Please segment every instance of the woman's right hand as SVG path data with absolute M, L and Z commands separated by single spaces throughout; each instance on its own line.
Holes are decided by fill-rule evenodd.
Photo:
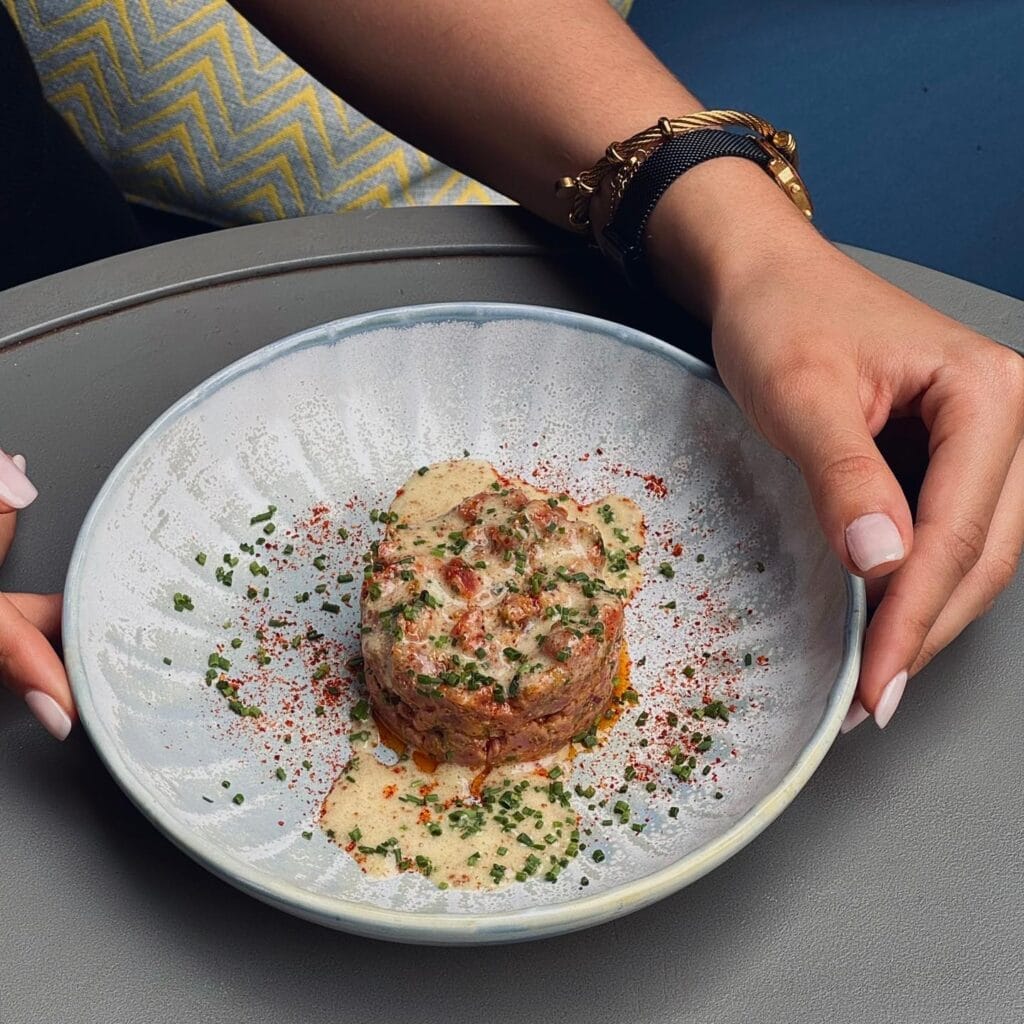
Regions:
M 47 730 L 59 740 L 65 739 L 72 727 L 75 711 L 67 676 L 55 646 L 60 641 L 62 600 L 61 594 L 0 593 L 0 679 L 8 689 L 23 697 L 30 710 Z M 17 513 L 35 500 L 38 493 L 25 474 L 26 465 L 24 457 L 0 452 L 0 565 L 6 559 L 15 535 Z

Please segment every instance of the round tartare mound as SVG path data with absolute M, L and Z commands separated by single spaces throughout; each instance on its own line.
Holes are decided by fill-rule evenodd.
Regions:
M 410 747 L 435 760 L 473 766 L 537 759 L 556 752 L 578 734 L 586 733 L 611 700 L 622 643 L 626 588 L 608 572 L 605 545 L 596 526 L 569 516 L 566 497 L 533 498 L 514 485 L 494 484 L 439 516 L 420 522 L 403 522 L 393 513 L 384 513 L 385 536 L 373 546 L 361 601 L 362 645 L 366 679 L 376 718 Z

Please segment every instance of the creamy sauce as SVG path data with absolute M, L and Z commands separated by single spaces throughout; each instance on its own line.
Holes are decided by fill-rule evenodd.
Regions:
M 445 763 L 426 773 L 410 759 L 395 761 L 395 753 L 379 746 L 379 738 L 374 736 L 353 748 L 353 758 L 324 801 L 321 826 L 333 841 L 351 855 L 369 877 L 384 878 L 415 870 L 443 887 L 490 888 L 560 872 L 578 852 L 577 817 L 568 800 L 569 789 L 555 755 L 548 763 L 508 765 L 480 779 L 475 769 Z
M 571 748 L 541 762 L 505 765 L 482 777 L 478 768 L 426 761 L 415 753 L 408 758 L 400 744 L 378 730 L 370 740 L 353 747 L 353 758 L 324 801 L 320 826 L 372 877 L 389 877 L 405 871 L 417 871 L 443 887 L 491 888 L 531 878 L 555 878 L 579 851 L 577 816 L 570 803 Z M 600 579 L 628 599 L 643 582 L 639 561 L 645 530 L 641 511 L 631 500 L 612 494 L 582 506 L 567 495 L 542 490 L 523 480 L 501 476 L 488 462 L 466 459 L 439 463 L 413 473 L 396 495 L 384 520 L 390 557 L 408 556 L 409 563 L 467 528 L 454 509 L 464 499 L 484 492 L 501 496 L 507 487 L 521 490 L 532 500 L 557 501 L 569 520 L 591 523 L 601 534 L 607 560 Z M 496 657 L 483 661 L 498 682 L 516 670 Z M 628 686 L 628 660 L 623 649 L 619 664 L 617 696 Z M 530 646 L 523 646 L 526 663 L 541 655 Z M 613 723 L 618 709 L 604 712 L 605 725 Z M 479 514 L 486 523 L 489 511 L 485 500 Z M 375 598 L 386 604 L 393 599 L 387 592 Z
M 482 460 L 462 459 L 432 464 L 425 473 L 414 472 L 399 490 L 389 509 L 402 529 L 394 534 L 401 539 L 403 548 L 410 548 L 418 538 L 435 542 L 435 534 L 416 533 L 415 525 L 444 516 L 464 498 L 488 490 L 496 483 L 502 487 L 511 486 L 523 491 L 530 499 L 545 500 L 553 495 L 558 498 L 569 519 L 590 523 L 599 530 L 613 567 L 625 562 L 624 571 L 606 573 L 606 578 L 625 588 L 630 597 L 644 581 L 638 557 L 646 536 L 642 512 L 632 500 L 617 494 L 609 494 L 587 505 L 581 505 L 567 495 L 541 489 L 522 479 L 500 475 L 491 464 Z

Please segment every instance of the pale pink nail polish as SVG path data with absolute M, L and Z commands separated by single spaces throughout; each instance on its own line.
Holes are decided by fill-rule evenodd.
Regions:
M 859 700 L 854 699 L 842 724 L 840 730 L 843 734 L 848 733 L 870 717 L 867 711 Z
M 60 741 L 65 740 L 72 728 L 72 723 L 70 717 L 50 695 L 38 690 L 29 690 L 25 696 L 25 701 L 32 713 L 50 734 Z
M 884 729 L 891 719 L 897 708 L 903 695 L 908 678 L 907 670 L 902 670 L 884 688 L 875 709 L 874 716 L 878 727 Z
M 24 459 L 20 458 L 23 465 L 19 465 L 17 458 L 13 458 L 5 453 L 0 452 L 0 500 L 12 508 L 19 509 L 25 508 L 34 501 L 38 493 L 24 472 Z
M 866 571 L 878 565 L 901 559 L 905 555 L 904 546 L 898 529 L 890 516 L 884 513 L 868 513 L 857 518 L 846 529 L 846 543 L 851 558 L 861 571 Z

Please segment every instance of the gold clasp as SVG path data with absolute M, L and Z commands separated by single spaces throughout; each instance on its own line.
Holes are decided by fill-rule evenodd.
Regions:
M 770 158 L 767 169 L 776 183 L 808 220 L 813 219 L 813 205 L 808 191 L 794 165 L 788 160 L 770 143 L 765 140 L 758 141 Z

